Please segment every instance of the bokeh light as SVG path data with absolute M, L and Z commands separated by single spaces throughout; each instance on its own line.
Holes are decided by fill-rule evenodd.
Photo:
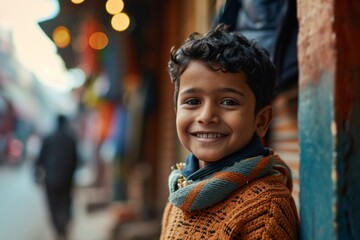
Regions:
M 55 28 L 52 35 L 53 40 L 57 47 L 61 48 L 65 48 L 69 45 L 71 41 L 71 37 L 70 32 L 67 28 L 63 26 L 58 26 L 60 27 Z
M 72 3 L 76 4 L 80 4 L 86 0 L 71 0 Z
M 102 32 L 96 32 L 92 34 L 89 39 L 89 45 L 93 48 L 97 50 L 100 50 L 106 47 L 108 43 L 108 38 L 106 34 Z
M 124 2 L 121 0 L 108 0 L 106 3 L 105 8 L 106 6 L 106 11 L 110 14 L 114 15 L 121 12 L 123 10 L 124 6 Z
M 127 29 L 128 28 L 130 24 L 130 20 L 129 16 L 125 13 L 119 13 L 115 15 L 114 15 L 111 20 L 111 24 L 114 30 L 115 29 L 117 31 L 123 31 Z

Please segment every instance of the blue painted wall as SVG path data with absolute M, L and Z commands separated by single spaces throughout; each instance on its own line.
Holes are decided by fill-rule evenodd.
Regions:
M 334 225 L 336 214 L 333 210 L 336 203 L 336 189 L 334 179 L 336 179 L 336 164 L 335 137 L 332 132 L 332 125 L 334 118 L 333 74 L 327 72 L 323 72 L 320 77 L 320 81 L 309 81 L 305 84 L 301 86 L 299 96 L 299 131 L 300 153 L 300 207 L 301 229 L 301 239 L 309 240 L 322 239 L 330 240 L 335 238 L 335 230 Z

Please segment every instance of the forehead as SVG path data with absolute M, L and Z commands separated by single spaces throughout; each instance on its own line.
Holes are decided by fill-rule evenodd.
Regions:
M 200 61 L 191 61 L 188 66 L 181 76 L 179 84 L 180 91 L 186 88 L 207 89 L 216 91 L 216 89 L 222 89 L 226 88 L 239 89 L 250 90 L 250 89 L 246 81 L 246 75 L 242 72 L 237 73 L 225 72 L 218 70 L 211 69 L 202 62 Z

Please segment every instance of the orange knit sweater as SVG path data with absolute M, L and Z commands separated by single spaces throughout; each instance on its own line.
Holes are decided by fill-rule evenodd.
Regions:
M 297 239 L 299 220 L 297 210 L 293 199 L 291 193 L 284 183 L 284 176 L 280 174 L 259 178 L 243 186 L 232 193 L 225 199 L 209 207 L 202 209 L 190 211 L 183 210 L 175 206 L 170 201 L 166 206 L 163 217 L 162 230 L 160 239 L 217 239 L 221 240 L 230 239 L 275 239 L 280 240 L 293 239 Z

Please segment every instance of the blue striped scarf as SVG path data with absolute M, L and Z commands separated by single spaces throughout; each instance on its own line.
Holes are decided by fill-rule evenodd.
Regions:
M 169 179 L 169 186 L 170 194 L 169 201 L 176 206 L 186 211 L 190 211 L 202 209 L 213 205 L 221 201 L 234 191 L 240 188 L 246 184 L 256 179 L 269 175 L 273 173 L 274 155 L 269 155 L 269 150 L 262 147 L 258 138 L 254 137 L 250 143 L 242 150 L 231 155 L 213 164 L 200 169 L 198 167 L 198 161 L 194 155 L 190 154 L 186 162 L 186 166 L 183 170 L 175 169 L 171 172 Z M 187 185 L 180 188 L 177 185 L 179 179 L 186 179 Z

